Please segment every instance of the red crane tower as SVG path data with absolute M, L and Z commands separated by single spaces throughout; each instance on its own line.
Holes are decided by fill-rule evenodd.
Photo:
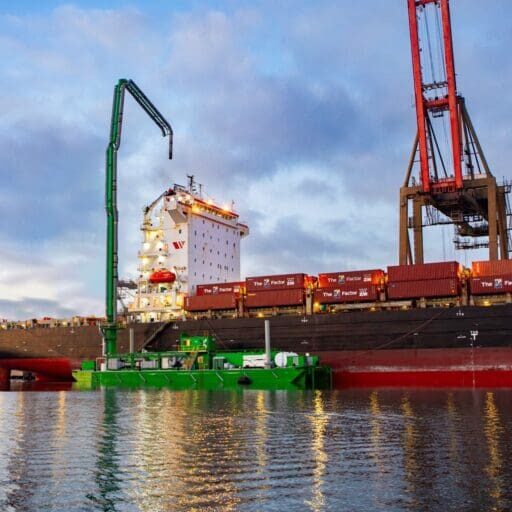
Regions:
M 509 253 L 508 219 L 510 215 L 508 203 L 509 184 L 498 185 L 496 179 L 491 172 L 473 125 L 467 111 L 464 99 L 457 91 L 449 0 L 408 0 L 408 7 L 417 125 L 417 133 L 404 183 L 400 191 L 399 264 L 423 263 L 423 227 L 432 225 L 451 224 L 455 226 L 455 245 L 457 249 L 489 248 L 489 260 L 508 259 Z M 409 229 L 413 230 L 413 248 L 411 248 Z M 412 202 L 412 217 L 409 219 L 409 206 Z M 416 177 L 414 170 L 419 167 Z

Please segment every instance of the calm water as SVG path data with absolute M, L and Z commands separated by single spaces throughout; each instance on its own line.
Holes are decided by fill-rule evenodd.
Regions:
M 82 511 L 97 510 L 123 511 L 240 510 L 245 511 L 342 510 L 394 511 L 512 510 L 512 412 L 510 391 L 404 391 L 398 390 L 315 392 L 192 392 L 107 390 L 95 392 L 20 392 L 0 393 L 0 511 Z

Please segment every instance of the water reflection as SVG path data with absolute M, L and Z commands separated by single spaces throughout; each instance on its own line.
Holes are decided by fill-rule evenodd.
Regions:
M 382 436 L 381 413 L 379 402 L 379 395 L 377 390 L 371 392 L 369 397 L 370 405 L 371 442 L 372 450 L 371 455 L 380 473 L 384 472 L 384 469 L 382 453 Z
M 0 510 L 82 511 L 86 510 L 127 511 L 243 510 L 248 512 L 266 510 L 398 510 L 507 510 L 512 508 L 512 468 L 507 462 L 512 457 L 510 391 L 417 392 L 400 390 L 315 392 L 223 392 L 121 391 L 109 389 L 99 392 L 65 393 L 13 393 L 0 395 Z
M 407 394 L 402 397 L 401 404 L 401 409 L 404 419 L 404 440 L 403 444 L 404 456 L 404 465 L 405 477 L 409 484 L 409 491 L 411 494 L 411 505 L 416 508 L 418 504 L 421 491 L 417 487 L 418 483 L 421 483 L 421 469 L 418 457 L 416 418 L 409 398 Z
M 488 490 L 489 496 L 494 502 L 497 510 L 503 509 L 503 498 L 502 465 L 502 457 L 500 447 L 500 442 L 503 429 L 501 423 L 499 413 L 493 392 L 486 392 L 485 403 L 485 427 L 484 429 L 488 447 L 488 462 L 485 469 L 491 483 Z
M 311 493 L 312 491 L 312 499 L 306 503 L 310 506 L 311 510 L 318 511 L 323 510 L 325 506 L 325 501 L 323 491 L 323 487 L 325 483 L 325 477 L 328 461 L 328 456 L 325 450 L 325 436 L 329 421 L 328 415 L 325 412 L 325 404 L 321 390 L 314 392 L 313 410 L 309 417 L 311 423 L 312 433 L 312 458 L 314 462 L 312 484 Z
M 449 450 L 450 460 L 457 460 L 459 449 L 459 442 L 457 434 L 457 425 L 459 418 L 453 392 L 448 392 L 446 399 L 446 411 L 447 425 L 449 436 Z
M 104 405 L 103 416 L 100 435 L 97 446 L 97 466 L 94 477 L 98 489 L 97 493 L 88 494 L 87 497 L 96 508 L 105 511 L 116 511 L 118 506 L 124 501 L 120 491 L 121 487 L 120 470 L 118 462 L 118 444 L 121 440 L 117 423 L 117 418 L 120 412 L 116 390 L 107 388 L 101 391 Z

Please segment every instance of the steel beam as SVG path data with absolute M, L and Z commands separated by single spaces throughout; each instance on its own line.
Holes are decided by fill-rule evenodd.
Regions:
M 413 71 L 415 100 L 419 142 L 420 156 L 420 177 L 423 189 L 427 193 L 430 189 L 430 185 L 426 122 L 426 116 L 427 114 L 424 101 L 422 84 L 423 80 L 421 66 L 421 52 L 419 42 L 419 36 L 417 14 L 417 6 L 415 0 L 408 0 L 408 9 Z
M 508 236 L 507 221 L 506 208 L 505 193 L 502 189 L 498 188 L 497 191 L 497 202 L 498 228 L 498 232 L 500 251 L 500 259 L 509 259 L 508 246 Z
M 457 93 L 456 86 L 456 79 L 454 61 L 453 46 L 450 15 L 449 0 L 441 0 L 440 4 L 442 20 L 446 76 L 448 84 L 448 98 L 450 118 L 450 125 L 454 171 L 454 175 L 457 188 L 460 189 L 463 187 L 463 181 L 461 159 L 462 154 L 460 136 L 461 132 L 459 122 Z
M 488 198 L 488 214 L 489 236 L 489 260 L 498 260 L 498 240 L 497 217 L 497 188 L 495 179 L 489 179 L 487 188 Z
M 399 206 L 400 204 L 399 213 L 399 265 L 405 265 L 410 263 L 409 255 L 410 253 L 410 246 L 408 228 L 408 198 L 405 187 L 400 189 Z
M 424 263 L 423 242 L 423 230 L 422 213 L 423 199 L 417 195 L 413 200 L 413 222 L 414 244 L 414 264 L 420 264 Z

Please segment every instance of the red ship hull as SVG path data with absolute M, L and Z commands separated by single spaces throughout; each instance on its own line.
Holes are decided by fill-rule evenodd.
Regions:
M 403 349 L 376 351 L 338 351 L 320 352 L 322 362 L 333 368 L 334 388 L 361 387 L 512 387 L 512 348 L 495 348 Z

